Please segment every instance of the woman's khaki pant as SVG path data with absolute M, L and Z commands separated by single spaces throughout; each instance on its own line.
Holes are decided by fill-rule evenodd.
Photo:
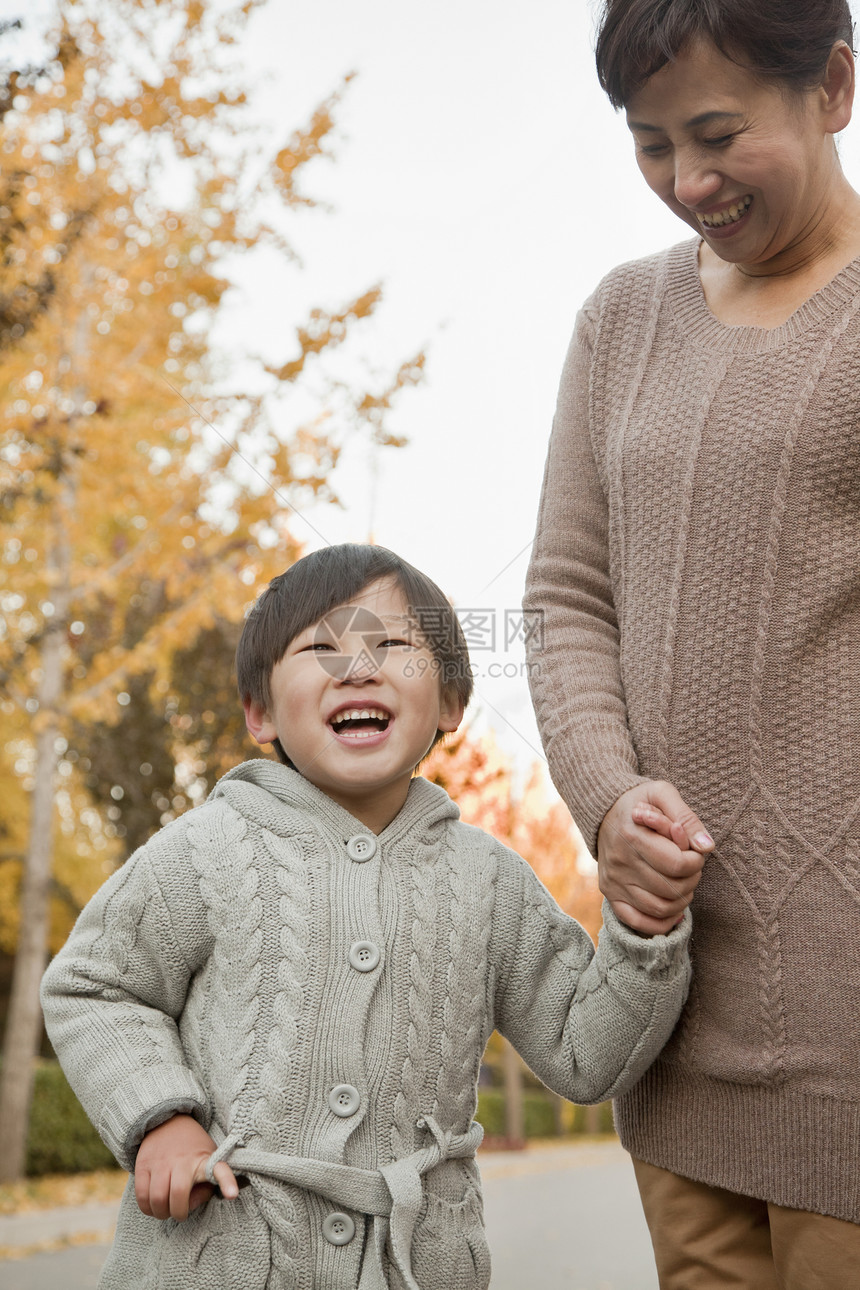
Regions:
M 690 1180 L 634 1158 L 637 1181 L 654 1248 L 661 1290 L 858 1290 L 860 1286 L 860 1226 L 834 1218 L 786 1208 Z

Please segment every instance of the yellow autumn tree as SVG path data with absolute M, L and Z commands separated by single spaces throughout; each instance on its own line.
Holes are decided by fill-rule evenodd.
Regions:
M 48 937 L 51 950 L 61 947 L 78 913 L 92 894 L 119 863 L 118 842 L 104 813 L 96 809 L 90 794 L 69 758 L 73 751 L 61 736 L 57 742 L 58 765 L 54 785 L 54 828 Z M 0 955 L 15 956 L 20 928 L 19 888 L 27 851 L 29 823 L 29 795 L 34 787 L 35 750 L 28 718 L 15 710 L 4 715 L 4 739 L 0 747 L 0 783 L 3 787 L 3 810 L 0 825 Z
M 398 391 L 421 377 L 422 355 L 408 361 L 379 387 L 347 389 L 340 373 L 314 384 L 333 396 L 322 404 L 301 398 L 302 420 L 290 415 L 290 401 L 310 370 L 315 375 L 380 303 L 378 287 L 299 320 L 254 398 L 232 392 L 230 371 L 212 336 L 230 284 L 225 259 L 264 247 L 290 257 L 288 214 L 309 201 L 301 186 L 306 166 L 329 152 L 339 90 L 292 136 L 277 143 L 262 166 L 235 57 L 235 45 L 259 0 L 57 0 L 43 67 L 8 71 L 0 88 L 0 490 L 6 514 L 0 553 L 0 671 L 3 712 L 15 744 L 0 767 L 15 799 L 0 888 L 20 879 L 17 950 L 0 1085 L 0 1178 L 16 1177 L 22 1166 L 34 1053 L 39 1040 L 38 986 L 45 962 L 51 913 L 52 861 L 87 823 L 79 771 L 66 754 L 74 722 L 111 722 L 129 701 L 132 679 L 143 675 L 154 689 L 167 683 L 173 654 L 222 616 L 237 622 L 254 587 L 295 557 L 292 510 L 314 495 L 330 496 L 328 481 L 346 435 L 362 427 L 379 443 L 389 442 L 385 416 Z M 99 863 L 99 821 L 92 820 L 88 853 Z M 28 791 L 26 823 L 15 795 Z

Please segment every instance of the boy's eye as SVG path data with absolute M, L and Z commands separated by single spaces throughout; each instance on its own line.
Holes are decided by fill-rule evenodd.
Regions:
M 319 642 L 315 641 L 305 646 L 297 652 L 315 652 L 330 651 L 335 648 L 332 644 L 325 642 Z
M 379 642 L 380 646 L 396 646 L 413 647 L 413 642 L 400 638 L 386 638 Z

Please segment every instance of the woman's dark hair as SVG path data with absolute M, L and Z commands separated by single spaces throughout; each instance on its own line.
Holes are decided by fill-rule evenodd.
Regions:
M 763 79 L 776 81 L 798 93 L 821 84 L 830 53 L 838 40 L 853 45 L 853 25 L 848 0 L 604 0 L 598 31 L 596 59 L 599 82 L 616 108 L 623 107 L 652 74 L 674 59 L 688 43 L 699 38 L 710 42 L 724 55 Z
M 454 693 L 466 707 L 472 694 L 473 682 L 467 643 L 456 613 L 439 587 L 428 577 L 387 548 L 373 545 L 344 544 L 326 547 L 304 557 L 274 579 L 257 600 L 246 620 L 236 653 L 237 684 L 241 698 L 269 708 L 271 701 L 271 677 L 273 668 L 296 637 L 331 612 L 349 602 L 378 579 L 391 578 L 401 590 L 419 630 L 432 650 L 442 688 Z M 272 743 L 279 760 L 290 764 L 278 740 Z

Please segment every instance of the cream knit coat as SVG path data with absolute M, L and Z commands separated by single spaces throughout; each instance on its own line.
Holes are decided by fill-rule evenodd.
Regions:
M 592 846 L 600 821 L 614 801 L 643 777 L 672 781 L 717 841 L 694 898 L 693 985 L 684 1017 L 667 1049 L 638 1086 L 615 1104 L 622 1141 L 637 1156 L 683 1175 L 780 1204 L 860 1222 L 860 456 L 860 260 L 853 262 L 777 329 L 723 326 L 708 310 L 697 273 L 697 239 L 612 271 L 581 311 L 562 378 L 525 605 L 544 612 L 544 644 L 532 653 L 533 696 L 553 779 Z
M 295 772 L 276 763 L 256 760 L 225 775 L 208 801 L 156 835 L 95 895 L 45 977 L 43 999 L 49 1034 L 73 1087 L 119 1162 L 131 1168 L 143 1133 L 179 1109 L 197 1115 L 250 1183 L 233 1202 L 214 1198 L 182 1224 L 143 1217 L 129 1188 L 101 1285 L 106 1290 L 334 1290 L 414 1286 L 424 1290 L 483 1290 L 490 1280 L 472 1123 L 479 1066 L 486 1038 L 497 1025 L 548 1085 L 577 1102 L 598 1101 L 635 1083 L 668 1038 L 687 993 L 689 923 L 667 936 L 641 940 L 608 914 L 596 955 L 584 929 L 561 913 L 527 864 L 481 831 L 459 823 L 457 809 L 442 790 L 416 778 L 400 813 L 378 838 Z

